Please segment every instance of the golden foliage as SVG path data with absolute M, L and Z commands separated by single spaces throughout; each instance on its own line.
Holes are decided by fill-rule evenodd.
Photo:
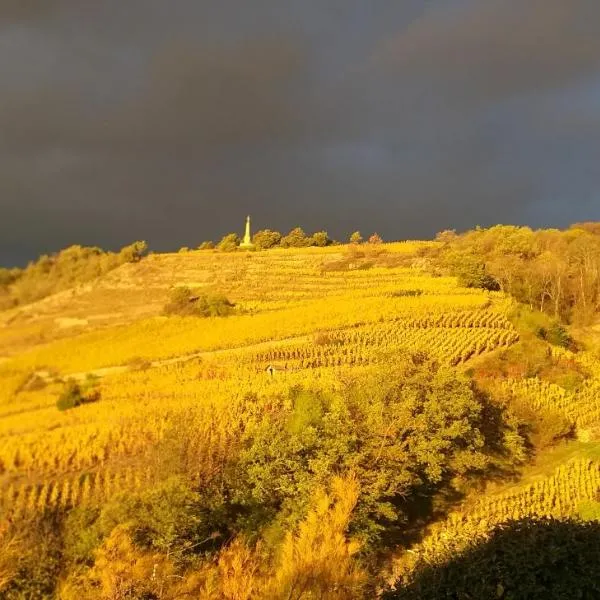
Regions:
M 127 525 L 120 525 L 115 528 L 96 553 L 93 567 L 63 583 L 60 595 L 62 600 L 88 599 L 107 600 L 124 600 L 134 598 L 158 598 L 162 600 L 197 597 L 197 581 L 193 578 L 185 578 L 179 574 L 173 562 L 164 554 L 139 549 L 132 540 L 132 533 Z
M 17 572 L 19 567 L 19 560 L 26 551 L 22 540 L 17 536 L 11 533 L 9 525 L 6 521 L 0 524 L 0 593 L 11 581 Z
M 354 556 L 360 548 L 359 543 L 347 539 L 346 532 L 351 515 L 359 496 L 359 487 L 356 479 L 352 477 L 333 477 L 330 494 L 320 491 L 314 499 L 314 505 L 295 532 L 288 532 L 281 551 L 280 562 L 273 579 L 267 586 L 269 597 L 293 600 L 316 598 L 327 600 L 343 600 L 361 597 L 366 581 L 366 573 L 360 569 Z

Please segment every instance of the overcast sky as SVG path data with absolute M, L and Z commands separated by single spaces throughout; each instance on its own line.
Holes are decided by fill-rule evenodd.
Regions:
M 324 229 L 338 239 L 359 228 L 365 235 L 377 231 L 386 239 L 431 237 L 438 230 L 508 222 L 541 226 L 563 226 L 578 220 L 600 220 L 600 0 L 0 0 L 0 265 L 19 264 L 74 243 L 114 248 L 144 238 L 155 251 L 195 245 L 234 230 L 242 232 L 246 213 L 252 214 L 254 227 L 287 230 L 298 225 L 309 231 Z

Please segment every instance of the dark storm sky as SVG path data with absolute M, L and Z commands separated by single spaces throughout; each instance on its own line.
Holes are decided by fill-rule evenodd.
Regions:
M 174 249 L 242 229 L 245 214 L 252 213 L 255 226 L 288 230 L 297 224 L 308 230 L 324 228 L 340 239 L 356 228 L 388 239 L 429 237 L 441 229 L 510 222 L 559 227 L 578 220 L 600 219 L 600 0 L 0 0 L 0 265 L 21 264 L 38 255 L 76 242 L 114 248 L 144 238 L 154 250 Z

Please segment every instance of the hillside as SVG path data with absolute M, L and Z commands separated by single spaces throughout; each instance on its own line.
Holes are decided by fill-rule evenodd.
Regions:
M 61 585 L 61 598 L 75 598 L 84 587 L 92 597 L 110 598 L 109 566 L 132 560 L 135 567 L 120 567 L 133 597 L 274 598 L 330 598 L 370 597 L 390 585 L 401 598 L 423 564 L 440 564 L 491 535 L 495 526 L 515 518 L 600 517 L 600 360 L 594 349 L 594 327 L 580 328 L 589 338 L 588 348 L 568 350 L 535 338 L 523 324 L 516 301 L 503 292 L 462 286 L 456 277 L 434 273 L 423 264 L 423 249 L 435 248 L 438 241 L 387 244 L 276 249 L 260 252 L 196 251 L 151 255 L 138 262 L 126 263 L 85 284 L 0 313 L 0 495 L 5 543 L 34 545 L 53 567 L 37 572 L 24 552 L 7 599 Z M 163 314 L 174 288 L 186 286 L 197 296 L 219 293 L 235 305 L 231 316 L 201 318 Z M 534 350 L 542 352 L 545 369 L 522 377 L 497 375 L 497 363 Z M 538 442 L 524 406 L 565 429 L 548 442 Z M 57 401 L 70 384 L 79 401 L 67 410 L 58 410 Z M 53 525 L 51 548 L 32 532 Z M 176 575 L 183 583 L 174 591 L 154 581 Z M 329 590 L 325 596 L 311 587 L 313 579 Z

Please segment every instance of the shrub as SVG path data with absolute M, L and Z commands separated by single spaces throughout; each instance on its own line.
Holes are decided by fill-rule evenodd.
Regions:
M 267 229 L 256 232 L 252 239 L 253 243 L 257 249 L 268 249 L 276 246 L 280 244 L 282 238 L 281 233 Z
M 226 316 L 230 314 L 234 311 L 235 305 L 222 295 L 195 295 L 189 287 L 176 287 L 172 292 L 169 301 L 164 308 L 164 314 L 168 315 L 191 316 L 207 317 L 214 316 Z
M 56 403 L 56 405 L 59 411 L 64 411 L 72 409 L 82 404 L 98 401 L 100 397 L 100 393 L 96 386 L 97 386 L 96 378 L 89 375 L 85 382 L 81 387 L 75 380 L 69 379 L 66 383 Z
M 0 268 L 0 287 L 4 287 L 8 286 L 13 283 L 19 278 L 22 273 L 22 271 L 18 269 L 14 269 Z
M 80 386 L 73 380 L 68 380 L 56 403 L 58 410 L 63 411 L 71 409 L 76 407 L 83 403 L 83 395 Z
M 239 247 L 240 241 L 240 237 L 235 233 L 229 233 L 222 238 L 218 245 L 218 249 L 223 252 L 230 252 L 235 251 Z
M 363 240 L 362 236 L 359 231 L 354 231 L 350 236 L 349 240 L 350 244 L 356 245 L 361 244 Z
M 5 282 L 11 282 L 10 288 L 0 283 L 0 290 L 8 294 L 8 298 L 2 298 L 2 305 L 7 306 L 32 302 L 54 293 L 88 282 L 128 262 L 138 262 L 147 251 L 147 244 L 141 240 L 121 249 L 120 253 L 105 252 L 101 248 L 75 245 L 64 249 L 53 255 L 43 255 L 36 261 L 31 263 L 22 271 L 14 270 L 8 271 L 0 269 L 0 279 Z
M 305 233 L 302 228 L 298 227 L 292 229 L 288 234 L 281 239 L 281 246 L 286 248 L 289 247 L 306 247 L 311 245 L 311 238 L 307 237 Z
M 119 256 L 122 262 L 136 262 L 140 261 L 142 257 L 146 254 L 148 250 L 148 244 L 144 241 L 137 241 L 132 244 L 123 248 L 120 252 Z
M 539 327 L 537 330 L 537 336 L 553 345 L 569 349 L 576 349 L 574 341 L 564 326 L 557 322 L 555 322 L 547 328 L 543 327 Z
M 209 240 L 210 241 L 204 241 L 198 246 L 198 250 L 208 250 L 216 248 L 213 242 Z
M 311 245 L 319 247 L 324 247 L 330 245 L 331 241 L 326 231 L 320 231 L 315 233 L 314 233 L 310 240 Z

